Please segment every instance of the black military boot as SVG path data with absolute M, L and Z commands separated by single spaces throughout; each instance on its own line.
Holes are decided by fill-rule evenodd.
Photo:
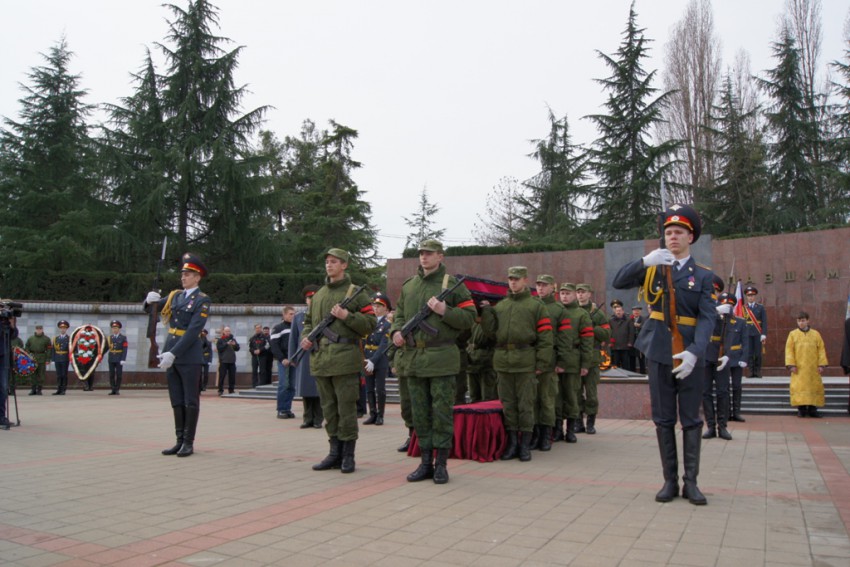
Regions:
M 377 417 L 377 411 L 376 396 L 374 392 L 368 392 L 367 394 L 369 410 L 369 417 L 365 420 L 363 422 L 364 425 L 375 424 Z
M 577 420 L 574 418 L 567 418 L 567 427 L 565 439 L 566 443 L 577 443 L 577 438 L 575 433 L 576 423 Z
M 551 434 L 551 428 L 543 425 L 539 427 L 540 433 L 539 450 L 543 452 L 550 451 L 552 447 Z
M 436 449 L 436 462 L 433 474 L 433 480 L 435 484 L 446 484 L 449 480 L 449 476 L 447 470 L 447 462 L 449 454 L 449 449 Z
M 377 398 L 377 416 L 375 421 L 375 425 L 383 425 L 384 421 L 384 414 L 386 402 L 386 393 L 378 393 Z
M 682 496 L 688 499 L 691 504 L 698 505 L 703 505 L 707 504 L 707 499 L 700 490 L 697 485 L 697 479 L 699 472 L 699 468 L 701 444 L 700 428 L 694 427 L 683 431 L 683 450 L 684 468 Z
M 539 426 L 534 424 L 531 434 L 529 448 L 535 451 L 538 447 L 539 441 Z
M 596 414 L 587 416 L 586 433 L 589 434 L 596 434 L 595 424 L 596 418 Z
M 430 450 L 422 450 L 421 455 L 421 463 L 417 469 L 407 476 L 407 482 L 416 482 L 428 479 L 434 477 L 434 460 L 433 451 L 429 449 Z
M 555 423 L 554 442 L 564 441 L 565 437 L 564 432 L 564 420 L 558 418 Z
M 708 399 L 703 398 L 703 409 L 705 417 L 706 429 L 702 436 L 703 439 L 709 439 L 717 437 L 716 428 L 716 419 L 713 399 Z
M 530 461 L 532 457 L 531 455 L 530 448 L 532 437 L 531 432 L 521 432 L 519 440 L 519 447 L 518 452 L 520 461 L 525 462 Z
M 186 406 L 185 409 L 185 425 L 183 439 L 183 443 L 180 449 L 177 453 L 177 457 L 187 457 L 193 454 L 193 443 L 195 436 L 199 414 L 199 408 Z
M 577 433 L 585 433 L 586 431 L 584 423 L 584 413 L 580 413 L 580 417 L 576 420 L 574 432 Z
M 337 437 L 331 437 L 329 440 L 329 453 L 321 462 L 312 466 L 312 469 L 317 471 L 328 470 L 336 468 L 340 468 L 342 459 L 341 450 L 342 450 L 341 446 L 342 444 Z
M 42 395 L 42 387 L 41 385 L 37 385 L 36 388 L 36 395 Z
M 730 421 L 739 422 L 745 422 L 746 420 L 742 417 L 741 413 L 741 409 L 742 389 L 732 389 L 732 411 Z
M 729 407 L 728 399 L 718 397 L 717 402 L 718 407 L 717 410 L 717 433 L 720 438 L 726 440 L 732 440 L 732 436 L 727 427 L 727 423 Z M 702 438 L 705 438 L 704 434 Z
M 355 454 L 356 440 L 351 440 L 342 442 L 342 459 L 340 468 L 342 473 L 351 473 L 355 471 Z
M 818 411 L 817 407 L 812 405 L 808 405 L 808 416 L 814 418 L 822 418 L 823 416 Z
M 37 385 L 33 384 L 29 393 L 30 396 L 36 395 L 36 386 Z
M 180 449 L 182 447 L 185 424 L 185 406 L 172 407 L 173 411 L 176 436 L 176 444 L 172 447 L 161 451 L 163 455 L 175 455 Z
M 661 459 L 663 475 L 665 483 L 661 490 L 656 494 L 655 499 L 658 502 L 669 502 L 679 495 L 678 474 L 678 465 L 675 429 L 672 427 L 656 427 L 657 440 Z
M 507 440 L 508 444 L 500 458 L 500 460 L 509 460 L 513 459 L 517 457 L 517 432 L 509 430 L 507 433 Z
M 409 448 L 411 441 L 413 431 L 413 427 L 409 427 L 409 434 L 407 438 L 403 444 L 396 450 L 399 452 L 407 452 Z

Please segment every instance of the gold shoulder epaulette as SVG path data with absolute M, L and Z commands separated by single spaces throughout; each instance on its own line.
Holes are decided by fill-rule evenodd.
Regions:
M 696 262 L 695 263 L 696 265 L 706 270 L 711 271 L 713 269 L 703 264 Z

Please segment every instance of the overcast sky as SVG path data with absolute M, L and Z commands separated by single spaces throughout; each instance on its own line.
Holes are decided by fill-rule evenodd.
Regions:
M 548 135 L 547 105 L 559 117 L 568 114 L 574 142 L 589 144 L 597 134 L 584 115 L 599 112 L 605 98 L 595 80 L 610 74 L 596 53 L 613 54 L 619 46 L 629 11 L 630 0 L 434 0 L 415 2 L 399 0 L 276 0 L 218 0 L 221 35 L 244 47 L 235 81 L 251 89 L 244 110 L 271 104 L 265 126 L 280 138 L 298 134 L 302 120 L 310 118 L 324 129 L 331 118 L 360 132 L 352 156 L 364 164 L 354 177 L 373 209 L 373 224 L 379 231 L 381 256 L 399 257 L 409 230 L 402 217 L 413 214 L 423 186 L 440 209 L 435 227 L 446 229 L 445 245 L 473 244 L 472 230 L 478 214 L 484 215 L 484 199 L 503 176 L 526 179 L 537 173 L 537 164 L 526 155 L 533 149 L 529 141 Z M 158 0 L 28 0 L 3 2 L 4 33 L 0 35 L 0 115 L 17 120 L 25 75 L 64 34 L 74 55 L 70 70 L 82 76 L 81 85 L 89 91 L 88 104 L 113 102 L 132 93 L 130 73 L 139 70 L 147 48 L 166 38 L 168 12 Z M 732 64 L 736 50 L 748 51 L 754 74 L 775 66 L 769 45 L 777 38 L 778 19 L 784 12 L 785 0 L 713 0 L 715 26 L 723 46 L 724 66 Z M 669 32 L 685 11 L 685 0 L 637 0 L 638 23 L 653 42 L 646 70 L 657 70 L 660 85 L 664 48 Z M 844 27 L 848 9 L 845 1 L 823 0 L 823 64 L 844 57 Z

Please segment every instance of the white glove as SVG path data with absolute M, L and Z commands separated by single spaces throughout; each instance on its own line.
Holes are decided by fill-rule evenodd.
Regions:
M 373 373 L 374 369 L 374 363 L 370 360 L 366 360 L 365 369 L 367 373 Z
M 683 379 L 687 377 L 691 374 L 695 367 L 698 357 L 694 354 L 688 351 L 683 351 L 673 356 L 673 359 L 683 360 L 682 362 L 678 367 L 674 368 L 672 372 L 677 379 Z
M 125 361 L 121 360 L 123 361 L 119 361 L 119 363 L 122 367 L 125 363 Z
M 716 308 L 716 312 L 720 315 L 727 315 L 731 313 L 733 308 L 733 306 L 727 303 L 723 303 L 725 304 L 718 305 Z
M 159 357 L 160 363 L 158 366 L 159 368 L 164 369 L 170 368 L 173 364 L 175 360 L 175 356 L 170 352 L 165 352 L 157 356 Z
M 673 265 L 675 258 L 673 254 L 667 249 L 660 248 L 655 250 L 654 250 L 642 258 L 643 264 L 646 267 L 661 265 Z
M 748 363 L 744 361 L 739 361 L 738 364 L 740 368 L 746 368 L 748 365 Z
M 761 335 L 760 338 L 761 342 L 765 342 L 767 338 L 766 335 Z
M 146 304 L 155 303 L 159 302 L 161 298 L 161 296 L 158 292 L 154 291 L 150 291 L 147 295 L 145 301 Z
M 729 357 L 725 355 L 719 358 L 718 361 L 717 371 L 721 371 L 725 368 L 729 361 Z

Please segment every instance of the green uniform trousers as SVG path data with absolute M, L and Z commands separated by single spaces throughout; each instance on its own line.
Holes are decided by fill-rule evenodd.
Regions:
M 600 379 L 600 370 L 598 366 L 590 367 L 588 374 L 581 379 L 581 385 L 584 392 L 584 397 L 581 407 L 581 411 L 587 415 L 597 415 L 599 407 L 598 391 L 598 386 Z
M 412 405 L 408 383 L 409 383 L 409 379 L 405 376 L 398 375 L 398 382 L 400 401 L 401 416 L 404 422 L 405 427 L 409 428 L 413 427 L 413 418 Z
M 413 421 L 419 444 L 421 450 L 426 451 L 434 449 L 450 449 L 453 441 L 453 404 L 456 386 L 456 375 L 435 377 L 414 377 L 408 378 L 408 386 L 411 398 L 413 414 Z
M 558 378 L 555 371 L 541 373 L 537 376 L 538 380 L 534 417 L 536 425 L 540 425 L 551 427 L 555 425 L 556 413 L 555 409 L 558 397 Z
M 488 368 L 478 371 L 468 370 L 468 385 L 471 403 L 498 399 L 497 382 L 497 374 L 492 368 Z
M 359 374 L 349 374 L 337 376 L 316 376 L 323 414 L 326 422 L 326 431 L 329 437 L 335 437 L 342 441 L 352 441 L 358 439 L 358 428 L 356 403 L 359 396 Z
M 581 405 L 581 400 L 582 378 L 579 373 L 565 373 L 560 375 L 560 380 L 561 392 L 560 398 L 562 402 L 562 418 L 578 419 L 582 410 Z
M 499 397 L 502 403 L 506 430 L 511 431 L 532 432 L 534 425 L 534 408 L 536 396 L 537 382 L 535 372 L 515 373 L 498 372 L 498 387 Z

